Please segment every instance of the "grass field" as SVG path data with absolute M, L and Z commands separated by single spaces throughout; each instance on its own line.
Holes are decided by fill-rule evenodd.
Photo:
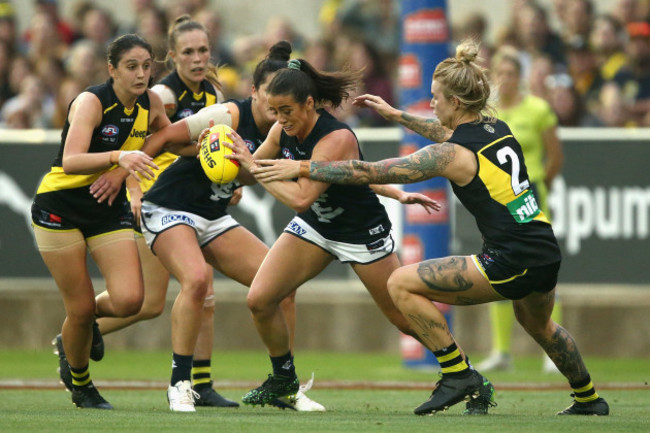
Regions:
M 413 408 L 426 399 L 438 374 L 403 368 L 399 356 L 379 354 L 299 353 L 296 361 L 299 374 L 306 378 L 314 371 L 316 378 L 314 388 L 308 395 L 328 407 L 327 413 L 299 413 L 268 407 L 242 407 L 238 409 L 199 408 L 196 414 L 171 414 L 166 406 L 165 389 L 170 367 L 170 354 L 160 352 L 108 352 L 103 362 L 91 364 L 91 373 L 102 394 L 116 407 L 115 411 L 77 410 L 72 407 L 70 396 L 56 380 L 56 359 L 50 351 L 6 351 L 0 351 L 0 432 L 181 432 L 188 431 L 272 433 L 299 432 L 414 432 L 422 431 L 466 432 L 646 432 L 650 431 L 650 359 L 586 359 L 593 379 L 601 394 L 609 401 L 612 413 L 611 417 L 555 417 L 554 413 L 571 403 L 570 391 L 561 376 L 541 374 L 541 357 L 517 358 L 515 372 L 489 374 L 497 390 L 497 406 L 488 417 L 463 417 L 461 403 L 447 412 L 428 417 L 418 417 L 412 414 Z M 226 396 L 237 400 L 252 386 L 257 385 L 268 373 L 269 363 L 261 352 L 226 352 L 213 354 L 213 375 L 219 389 Z

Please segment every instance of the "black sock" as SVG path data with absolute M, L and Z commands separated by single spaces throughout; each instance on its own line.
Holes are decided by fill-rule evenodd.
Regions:
M 291 352 L 289 352 L 283 356 L 275 357 L 270 357 L 272 363 L 273 369 L 273 374 L 278 376 L 291 377 L 296 377 L 295 368 Z
M 193 388 L 198 390 L 199 389 L 208 388 L 212 385 L 211 378 L 211 359 L 205 360 L 194 360 L 192 366 L 192 380 Z
M 191 380 L 191 375 L 193 355 L 180 355 L 173 353 L 172 373 L 171 378 L 171 385 L 173 386 L 179 381 Z

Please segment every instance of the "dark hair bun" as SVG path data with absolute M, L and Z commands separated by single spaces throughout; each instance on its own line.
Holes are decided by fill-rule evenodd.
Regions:
M 289 42 L 284 40 L 276 43 L 271 47 L 269 51 L 268 58 L 272 60 L 288 61 L 292 52 L 291 46 Z

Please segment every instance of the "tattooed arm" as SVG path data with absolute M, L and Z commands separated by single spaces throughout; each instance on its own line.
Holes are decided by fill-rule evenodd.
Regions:
M 397 109 L 391 106 L 378 96 L 366 94 L 359 96 L 354 99 L 353 104 L 358 107 L 366 107 L 374 109 L 377 113 L 388 120 L 397 122 L 420 135 L 433 141 L 438 143 L 442 143 L 450 138 L 452 134 L 451 130 L 442 126 L 438 119 L 416 116 Z
M 376 162 L 354 161 L 344 161 L 324 162 L 318 161 L 302 162 L 300 169 L 300 175 L 316 180 L 331 183 L 362 184 L 388 184 L 393 183 L 402 184 L 420 182 L 438 176 L 445 176 L 446 171 L 455 158 L 455 145 L 450 142 L 428 146 L 406 157 L 388 159 Z
M 368 162 L 356 160 L 326 161 L 260 160 L 256 161 L 257 168 L 250 170 L 260 182 L 266 182 L 304 177 L 328 183 L 349 184 L 402 184 L 419 182 L 438 176 L 444 177 L 462 186 L 470 182 L 476 174 L 478 166 L 474 153 L 464 147 L 451 143 L 446 142 L 427 146 L 412 154 L 405 157 L 388 159 L 376 162 Z

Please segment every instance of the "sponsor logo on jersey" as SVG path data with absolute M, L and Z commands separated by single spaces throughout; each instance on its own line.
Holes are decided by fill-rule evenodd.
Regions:
M 287 227 L 287 230 L 301 236 L 307 233 L 307 231 L 294 221 L 291 221 Z
M 122 123 L 133 123 L 135 119 L 130 117 L 125 117 L 127 118 L 121 118 L 120 121 Z
M 527 223 L 533 220 L 541 212 L 532 191 L 530 189 L 511 202 L 506 205 L 512 215 L 518 223 Z
M 370 229 L 369 228 L 369 233 L 370 235 L 374 235 L 379 234 L 385 231 L 385 229 L 382 224 L 381 224 L 377 226 Z
M 181 110 L 178 114 L 178 118 L 181 119 L 186 118 L 194 114 L 194 111 L 188 108 L 187 108 L 183 110 Z
M 383 247 L 385 243 L 383 238 L 378 240 L 374 241 L 366 245 L 368 251 L 373 251 Z
M 167 225 L 173 223 L 179 222 L 184 223 L 191 226 L 196 226 L 195 222 L 189 217 L 187 215 L 179 214 L 170 214 L 164 216 L 161 220 L 162 226 Z
M 495 131 L 495 130 L 492 126 L 488 124 L 484 124 L 483 128 L 488 132 L 490 133 L 494 133 Z
M 132 129 L 130 135 L 130 137 L 138 138 L 142 138 L 142 139 L 146 138 L 147 132 L 146 130 L 142 130 Z
M 291 151 L 287 148 L 282 148 L 282 153 L 285 159 L 289 159 L 294 160 L 295 158 Z
M 117 136 L 119 133 L 119 128 L 115 125 L 111 124 L 107 124 L 109 125 L 105 125 L 100 131 L 100 134 L 105 137 L 109 138 Z

